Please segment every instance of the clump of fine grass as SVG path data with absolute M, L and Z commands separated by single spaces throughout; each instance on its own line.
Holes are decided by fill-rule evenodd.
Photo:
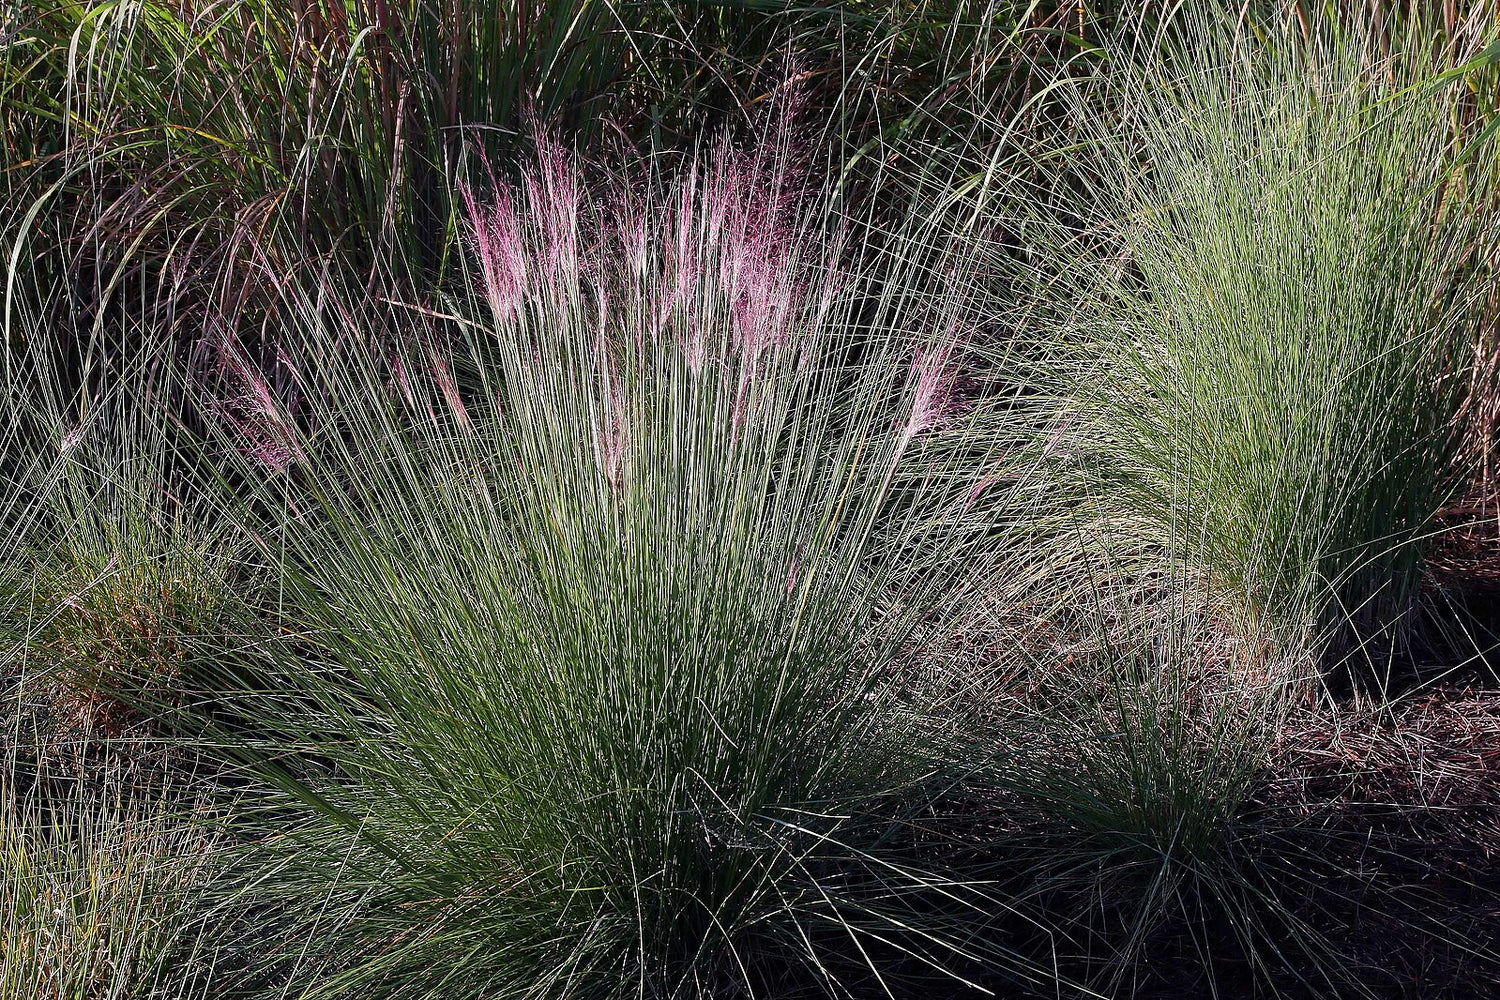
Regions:
M 217 870 L 214 844 L 200 830 L 173 816 L 168 800 L 127 798 L 118 787 L 101 791 L 81 785 L 61 794 L 47 792 L 21 796 L 8 778 L 0 783 L 0 996 L 8 1000 L 54 997 L 63 1000 L 180 1000 L 211 995 L 216 954 L 204 924 L 207 884 Z
M 174 701 L 198 682 L 192 675 L 193 641 L 224 627 L 227 609 L 239 606 L 229 590 L 233 564 L 213 538 L 206 544 L 180 525 L 128 536 L 115 530 L 92 538 L 70 537 L 62 550 L 34 558 L 31 577 L 24 581 L 26 647 L 13 666 L 30 677 L 31 694 L 41 692 L 56 723 L 66 732 L 120 736 L 145 719 L 132 702 L 138 699 Z
M 1079 229 L 1043 266 L 1050 274 L 1087 275 L 1075 305 L 1056 310 L 1071 346 L 1052 359 L 1066 410 L 1055 423 L 1065 451 L 1110 501 L 1098 512 L 1109 533 L 1151 541 L 1243 597 L 1249 630 L 1335 652 L 1388 649 L 1409 636 L 1420 591 L 1424 546 L 1454 480 L 1456 420 L 1474 335 L 1478 283 L 1470 252 L 1481 221 L 1478 198 L 1459 168 L 1466 153 L 1446 124 L 1458 98 L 1453 79 L 1425 81 L 1397 54 L 1380 63 L 1355 29 L 1320 22 L 1307 32 L 1247 18 L 1236 31 L 1207 17 L 1183 16 L 1170 28 L 1160 49 L 1113 69 L 1096 94 L 1077 105 L 1091 153 L 1087 193 L 1062 199 L 1078 217 L 1108 220 L 1108 248 L 1096 257 Z
M 1323 970 L 1330 955 L 1315 931 L 1300 920 L 1278 882 L 1281 870 L 1252 845 L 1261 833 L 1251 815 L 1253 801 L 1272 771 L 1275 745 L 1292 704 L 1297 671 L 1249 645 L 1226 644 L 1203 596 L 1178 579 L 1181 591 L 1152 598 L 1146 588 L 1094 591 L 1067 640 L 1035 659 L 1025 695 L 997 702 L 989 725 L 979 730 L 995 742 L 993 762 L 975 774 L 981 787 L 988 785 L 1012 825 L 992 846 L 1020 908 L 1050 930 L 1050 944 L 1066 973 L 1106 995 L 1134 995 L 1139 989 L 1195 988 L 1240 977 L 1264 984 L 1284 981 L 1293 961 Z
M 1372 657 L 1406 641 L 1419 607 L 1424 543 L 1455 479 L 1459 413 L 1480 287 L 1472 246 L 1485 221 L 1447 117 L 1460 99 L 1448 86 L 1395 63 L 1423 57 L 1396 45 L 1391 63 L 1372 63 L 1358 33 L 1323 23 L 1307 33 L 1234 17 L 1220 24 L 1199 10 L 1168 25 L 1159 51 L 1139 38 L 1113 52 L 1108 71 L 1071 101 L 1066 156 L 1065 180 L 1018 218 L 1013 198 L 992 215 L 1010 232 L 996 266 L 1028 293 L 1003 358 L 1035 381 L 996 424 L 1034 419 L 1034 449 L 1051 473 L 1045 487 L 1063 513 L 1034 526 L 1062 561 L 1050 627 L 1098 601 L 1098 591 L 1165 595 L 1182 613 L 1129 630 L 1102 621 L 1094 648 L 1052 649 L 1036 671 L 1010 670 L 1017 686 L 988 706 L 998 765 L 990 775 L 996 808 L 1009 817 L 991 848 L 1049 929 L 1062 966 L 1109 995 L 1209 988 L 1246 979 L 1330 991 L 1360 988 L 1304 903 L 1318 888 L 1317 835 L 1261 814 L 1257 801 L 1274 775 L 1276 743 L 1312 655 Z M 1372 883 L 1363 904 L 1386 915 L 1401 912 L 1396 886 Z
M 27 389 L 11 396 L 7 408 L 21 460 L 10 470 L 6 486 L 12 536 L 0 579 L 0 680 L 18 711 L 5 743 L 27 759 L 60 753 L 66 744 L 95 745 L 98 739 L 146 734 L 147 704 L 175 705 L 203 697 L 204 665 L 230 655 L 254 586 L 238 560 L 243 551 L 227 519 L 210 519 L 209 481 L 196 477 L 183 445 L 178 410 L 149 350 L 144 357 L 91 353 L 78 365 L 56 364 L 40 350 L 18 359 L 18 379 Z
M 802 201 L 784 134 L 753 158 L 724 148 L 692 157 L 679 171 L 591 193 L 571 157 L 546 144 L 519 187 L 470 200 L 477 319 L 462 319 L 465 303 L 413 312 L 415 334 L 398 343 L 330 350 L 349 315 L 313 298 L 302 303 L 309 338 L 291 360 L 317 404 L 286 463 L 247 458 L 270 506 L 285 511 L 271 536 L 310 646 L 264 701 L 281 730 L 276 764 L 259 763 L 299 816 L 266 884 L 283 893 L 291 932 L 308 951 L 297 981 L 314 995 L 714 996 L 878 980 L 896 966 L 940 973 L 960 950 L 948 923 L 972 895 L 897 846 L 938 760 L 939 728 L 903 667 L 917 625 L 965 562 L 933 557 L 930 579 L 912 582 L 891 553 L 944 551 L 936 515 L 974 488 L 958 468 L 925 480 L 913 470 L 950 461 L 928 439 L 953 421 L 960 295 L 915 280 L 945 272 L 914 237 L 909 257 L 850 268 L 815 196 Z

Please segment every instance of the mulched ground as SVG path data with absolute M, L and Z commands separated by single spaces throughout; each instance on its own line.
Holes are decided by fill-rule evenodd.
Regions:
M 1492 488 L 1473 491 L 1467 496 L 1449 505 L 1436 519 L 1439 534 L 1435 537 L 1427 561 L 1433 584 L 1456 590 L 1488 595 L 1500 594 L 1500 495 Z
M 1500 723 L 1500 692 L 1448 687 L 1405 702 L 1395 714 L 1353 711 L 1302 719 L 1283 736 L 1276 781 L 1265 791 L 1261 821 L 1302 841 L 1305 850 L 1289 852 L 1308 861 L 1306 887 L 1297 904 L 1304 919 L 1325 935 L 1343 970 L 1377 997 L 1412 998 L 1500 997 Z

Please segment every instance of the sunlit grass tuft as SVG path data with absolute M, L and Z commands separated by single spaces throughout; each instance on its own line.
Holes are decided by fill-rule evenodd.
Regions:
M 1479 197 L 1461 166 L 1466 151 L 1447 126 L 1458 97 L 1454 81 L 1422 82 L 1410 63 L 1373 64 L 1359 32 L 1322 26 L 1305 38 L 1285 27 L 1238 34 L 1186 15 L 1157 55 L 1114 68 L 1093 103 L 1078 105 L 1096 173 L 1067 210 L 1109 224 L 1109 249 L 1096 253 L 1084 232 L 1046 254 L 1049 274 L 1086 275 L 1071 306 L 1057 306 L 1072 354 L 1045 374 L 1068 401 L 1056 424 L 1071 460 L 1109 501 L 1098 517 L 1209 571 L 1218 587 L 1242 593 L 1250 633 L 1378 658 L 1409 636 L 1419 595 L 1425 545 L 1457 474 L 1458 416 L 1476 334 L 1481 285 L 1472 254 L 1482 223 Z
M 215 955 L 204 923 L 209 883 L 218 870 L 213 839 L 173 815 L 166 800 L 122 800 L 120 790 L 80 786 L 65 792 L 36 789 L 22 798 L 9 778 L 0 783 L 0 997 L 11 1000 L 51 997 L 61 1000 L 184 1000 L 212 995 Z

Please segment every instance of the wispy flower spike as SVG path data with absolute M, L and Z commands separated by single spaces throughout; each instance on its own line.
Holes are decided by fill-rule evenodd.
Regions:
M 911 407 L 909 416 L 902 430 L 900 450 L 904 449 L 916 435 L 934 428 L 955 409 L 956 402 L 954 390 L 957 372 L 953 363 L 955 340 L 950 335 L 937 344 L 929 344 L 918 348 L 913 358 L 908 381 L 911 394 Z

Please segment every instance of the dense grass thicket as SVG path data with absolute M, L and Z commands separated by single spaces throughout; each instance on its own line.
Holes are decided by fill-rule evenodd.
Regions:
M 1500 14 L 1491 4 L 1136 3 L 493 3 L 84 0 L 0 8 L 0 218 L 5 334 L 0 415 L 0 1000 L 935 997 L 1500 996 L 1496 898 L 1500 529 L 1494 505 Z

